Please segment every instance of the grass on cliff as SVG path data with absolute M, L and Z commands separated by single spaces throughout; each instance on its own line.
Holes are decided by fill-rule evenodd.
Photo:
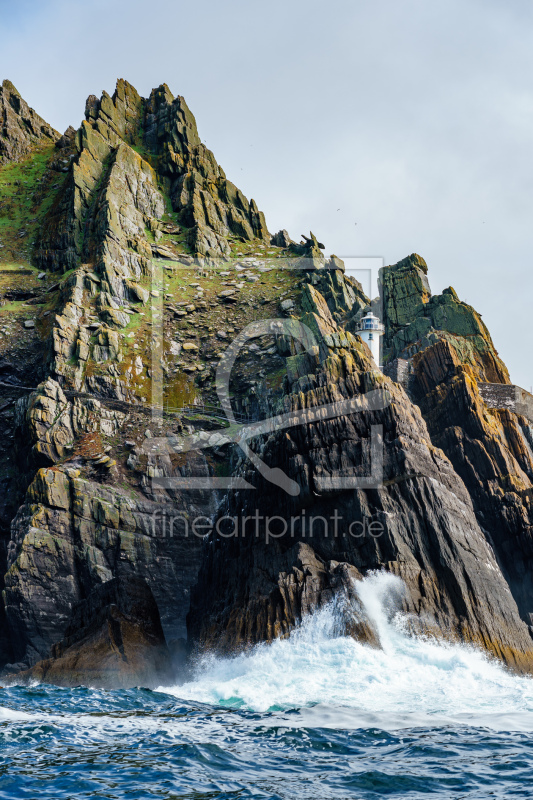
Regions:
M 48 144 L 28 155 L 21 161 L 0 167 L 0 244 L 0 261 L 14 261 L 20 263 L 29 262 L 37 228 L 43 216 L 52 203 L 60 183 L 65 176 L 61 173 L 51 173 L 47 170 L 51 158 L 56 152 L 54 144 Z
M 43 334 L 42 324 L 39 318 L 43 310 L 44 303 L 36 304 L 30 303 L 23 297 L 27 293 L 40 293 L 44 287 L 44 282 L 37 279 L 38 270 L 25 264 L 0 263 L 0 317 L 0 355 L 9 352 L 12 358 L 18 347 L 22 347 L 31 340 L 37 338 L 42 338 Z M 36 327 L 32 329 L 24 328 L 24 322 L 31 319 L 36 320 Z M 43 317 L 44 321 L 50 317 Z M 23 296 L 16 297 L 19 293 Z
M 214 394 L 214 378 L 218 360 L 234 336 L 253 321 L 279 316 L 279 300 L 289 296 L 298 304 L 301 276 L 298 270 L 284 269 L 279 250 L 249 242 L 239 243 L 240 257 L 235 253 L 227 260 L 214 267 L 200 269 L 194 265 L 153 259 L 155 270 L 163 277 L 156 280 L 160 298 L 150 297 L 146 305 L 133 304 L 140 313 L 132 314 L 126 327 L 119 331 L 123 359 L 113 365 L 114 372 L 145 405 L 151 402 L 152 338 L 162 332 L 164 340 L 161 365 L 164 371 L 164 403 L 178 408 L 202 396 L 206 401 L 219 403 Z M 275 357 L 244 348 L 236 368 L 237 393 L 264 378 L 270 391 L 278 392 L 282 384 L 286 368 Z M 90 357 L 85 375 L 108 374 L 109 363 L 96 363 Z M 258 265 L 242 264 L 242 272 L 235 269 L 240 258 L 252 255 L 271 269 L 262 273 Z M 171 350 L 171 341 L 195 343 L 198 349 L 173 354 Z M 236 303 L 226 303 L 218 295 L 237 284 L 242 286 L 237 290 Z M 188 304 L 196 307 L 180 319 L 166 304 L 183 308 Z M 152 305 L 158 307 L 163 302 L 164 316 L 160 322 L 154 317 Z M 152 291 L 152 277 L 144 276 L 137 281 L 148 290 Z M 178 237 L 171 234 L 159 238 L 160 244 L 174 243 Z M 254 275 L 257 281 L 246 281 L 246 274 Z M 217 331 L 226 331 L 226 338 L 218 335 Z M 267 344 L 255 341 L 264 350 Z M 198 284 L 204 292 L 198 297 Z M 139 370 L 138 356 L 143 362 Z M 96 335 L 90 338 L 95 344 Z

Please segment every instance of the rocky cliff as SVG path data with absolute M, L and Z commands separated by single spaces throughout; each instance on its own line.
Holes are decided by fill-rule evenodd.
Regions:
M 312 233 L 295 243 L 284 230 L 270 236 L 262 212 L 229 179 L 201 140 L 186 101 L 162 85 L 145 98 L 121 79 L 113 95 L 89 96 L 82 125 L 59 135 L 27 106 L 7 80 L 0 95 L 4 123 L 0 137 L 0 423 L 4 443 L 0 457 L 0 571 L 4 579 L 0 619 L 0 659 L 5 668 L 59 682 L 88 679 L 108 685 L 147 679 L 147 669 L 166 674 L 188 647 L 230 650 L 286 634 L 308 613 L 337 596 L 346 599 L 346 631 L 377 646 L 377 636 L 357 601 L 356 582 L 371 570 L 386 569 L 404 578 L 403 609 L 413 631 L 474 643 L 521 671 L 532 671 L 530 556 L 533 438 L 529 421 L 515 411 L 487 407 L 479 386 L 510 382 L 481 316 L 451 289 L 432 296 L 425 260 L 413 254 L 380 274 L 380 315 L 385 326 L 383 373 L 356 332 L 364 311 L 378 307 Z M 101 654 L 101 670 L 87 654 L 93 647 Z
M 304 614 L 330 600 L 333 594 L 346 590 L 346 583 L 370 570 L 387 569 L 402 577 L 408 590 L 402 606 L 415 630 L 443 635 L 483 646 L 516 668 L 530 670 L 532 649 L 526 614 L 518 614 L 519 592 L 515 582 L 508 583 L 503 555 L 496 545 L 483 510 L 483 475 L 472 476 L 458 462 L 457 444 L 469 437 L 461 415 L 472 414 L 471 425 L 478 428 L 473 450 L 490 443 L 489 412 L 473 400 L 470 410 L 461 393 L 447 398 L 446 371 L 437 372 L 437 352 L 452 353 L 447 331 L 424 325 L 424 336 L 431 331 L 437 343 L 414 341 L 416 384 L 411 393 L 374 369 L 365 347 L 339 332 L 324 303 L 316 305 L 322 319 L 315 329 L 323 335 L 318 355 L 308 374 L 294 374 L 279 405 L 294 414 L 294 427 L 271 434 L 258 450 L 269 467 L 282 469 L 300 487 L 295 496 L 284 494 L 259 476 L 248 461 L 241 464 L 242 473 L 257 491 L 230 495 L 220 513 L 227 520 L 251 520 L 247 528 L 234 535 L 222 529 L 208 543 L 189 618 L 190 633 L 200 645 L 226 649 L 286 634 Z M 524 443 L 505 441 L 501 434 L 498 456 L 509 461 L 513 446 L 522 453 L 522 464 L 512 464 L 517 476 L 531 469 L 531 452 Z M 346 401 L 365 398 L 379 387 L 386 392 L 385 407 L 366 411 L 361 403 L 354 414 L 344 412 Z M 473 315 L 467 322 L 477 333 L 478 316 L 459 303 L 449 316 L 437 317 L 454 329 L 456 315 Z M 447 408 L 438 407 L 429 413 L 429 397 L 419 407 L 411 398 L 421 393 L 425 368 L 425 388 Z M 370 488 L 358 488 L 371 476 L 380 450 L 383 458 L 382 473 Z M 487 337 L 478 358 L 487 356 L 505 374 Z M 312 413 L 312 408 L 326 408 L 338 403 L 338 412 L 331 418 Z M 381 433 L 378 453 L 373 454 L 369 445 L 374 425 Z M 388 331 L 402 314 L 398 295 L 391 320 L 385 315 Z M 454 372 L 462 363 L 457 356 L 448 362 Z M 457 417 L 450 433 L 445 422 L 452 414 Z M 412 292 L 405 291 L 405 303 L 413 304 Z M 501 493 L 499 511 L 504 515 L 505 499 Z M 467 339 L 463 347 L 476 347 L 476 341 Z M 427 282 L 419 281 L 420 289 L 427 292 Z M 515 419 L 512 424 L 519 427 L 525 420 Z M 456 448 L 445 446 L 449 436 Z M 411 260 L 417 270 L 419 256 Z M 395 353 L 390 339 L 389 354 Z
M 100 584 L 84 599 L 73 606 L 68 626 L 64 633 L 65 638 L 51 647 L 51 657 L 38 662 L 32 668 L 18 672 L 12 677 L 19 683 L 43 682 L 72 687 L 82 684 L 109 689 L 129 688 L 133 685 L 152 687 L 168 683 L 174 676 L 171 657 L 164 636 L 156 602 L 146 582 L 130 576 L 126 579 L 112 579 Z
M 60 139 L 60 134 L 44 121 L 24 100 L 14 86 L 9 80 L 4 80 L 0 88 L 0 116 L 1 120 L 0 143 L 0 165 L 19 160 L 30 153 L 35 147 L 47 142 L 55 142 Z

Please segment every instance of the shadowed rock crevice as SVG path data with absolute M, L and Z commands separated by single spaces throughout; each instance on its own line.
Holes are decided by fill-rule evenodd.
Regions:
M 99 586 L 85 599 L 75 605 L 63 640 L 54 645 L 51 658 L 38 662 L 31 670 L 20 672 L 16 677 L 17 682 L 41 681 L 63 686 L 74 686 L 84 683 L 96 688 L 114 689 L 141 686 L 152 687 L 171 681 L 173 676 L 170 655 L 162 629 L 156 602 L 146 582 L 138 578 L 131 578 L 126 581 L 115 579 Z

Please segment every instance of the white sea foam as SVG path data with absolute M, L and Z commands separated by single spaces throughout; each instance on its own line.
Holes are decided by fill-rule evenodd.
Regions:
M 35 715 L 30 714 L 25 712 L 12 709 L 8 707 L 0 707 L 0 724 L 4 722 L 23 721 L 35 719 Z
M 287 639 L 255 647 L 252 651 L 229 658 L 206 658 L 198 665 L 194 679 L 182 685 L 160 689 L 183 699 L 264 712 L 298 710 L 276 716 L 287 724 L 309 724 L 322 727 L 374 727 L 394 729 L 408 726 L 453 724 L 484 725 L 501 730 L 533 730 L 533 679 L 514 675 L 476 649 L 408 635 L 405 629 L 405 619 L 396 612 L 398 593 L 402 591 L 401 580 L 387 573 L 373 573 L 357 585 L 357 590 L 369 620 L 378 632 L 382 648 L 378 649 L 338 634 L 338 609 L 333 605 L 313 614 Z

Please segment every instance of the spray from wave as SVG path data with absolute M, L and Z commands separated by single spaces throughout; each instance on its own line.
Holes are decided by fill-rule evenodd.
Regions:
M 388 729 L 414 725 L 453 724 L 485 725 L 501 729 L 533 729 L 533 680 L 512 674 L 474 648 L 407 635 L 404 616 L 396 610 L 404 584 L 395 576 L 382 572 L 371 574 L 357 584 L 356 590 L 367 619 L 380 637 L 381 650 L 340 634 L 339 613 L 346 611 L 334 603 L 310 616 L 288 638 L 257 646 L 251 651 L 229 658 L 207 657 L 198 664 L 194 679 L 182 685 L 159 689 L 184 699 L 260 712 L 298 710 L 303 724 L 342 727 L 374 726 Z

